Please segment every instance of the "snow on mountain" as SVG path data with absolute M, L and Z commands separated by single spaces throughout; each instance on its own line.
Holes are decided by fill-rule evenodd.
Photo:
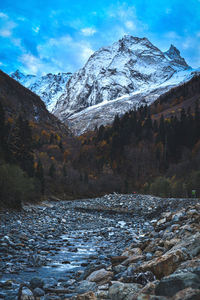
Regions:
M 59 99 L 53 112 L 60 118 L 64 120 L 71 115 L 80 111 L 90 106 L 106 101 L 110 101 L 122 96 L 148 87 L 153 84 L 160 84 L 169 79 L 175 72 L 184 70 L 190 67 L 182 62 L 179 52 L 174 50 L 174 57 L 171 49 L 165 54 L 156 47 L 146 38 L 140 38 L 129 36 L 125 36 L 120 40 L 107 48 L 102 48 L 91 56 L 85 66 L 77 72 L 73 74 L 68 82 L 65 93 Z
M 112 122 L 116 114 L 121 115 L 127 111 L 145 103 L 149 104 L 156 100 L 162 93 L 179 84 L 190 79 L 193 71 L 181 56 L 179 50 L 172 45 L 168 51 L 163 52 L 156 47 L 146 38 L 140 38 L 125 35 L 122 39 L 110 46 L 102 48 L 94 53 L 89 59 L 83 68 L 73 74 L 67 84 L 66 89 L 57 102 L 53 112 L 57 117 L 66 122 L 76 134 L 80 134 L 102 124 L 107 124 Z
M 49 111 L 52 111 L 56 103 L 60 96 L 64 93 L 67 81 L 68 81 L 71 76 L 71 73 L 64 73 L 52 74 L 50 73 L 46 75 L 39 77 L 35 75 L 25 75 L 18 70 L 17 71 L 11 74 L 11 77 L 21 83 L 21 84 L 29 89 L 41 97 L 41 98 L 45 103 Z

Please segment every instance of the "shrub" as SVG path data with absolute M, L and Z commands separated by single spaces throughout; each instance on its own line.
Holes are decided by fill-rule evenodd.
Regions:
M 150 185 L 150 192 L 155 195 L 163 197 L 167 197 L 170 196 L 170 184 L 169 179 L 159 176 L 161 177 L 156 178 L 154 182 Z
M 20 209 L 21 207 L 22 202 L 35 201 L 39 196 L 37 192 L 36 191 L 36 183 L 35 179 L 31 178 L 30 178 L 17 166 L 4 163 L 0 165 L 0 202 L 1 206 L 6 207 Z

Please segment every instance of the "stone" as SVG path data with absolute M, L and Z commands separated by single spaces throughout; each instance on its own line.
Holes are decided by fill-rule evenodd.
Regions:
M 149 295 L 145 294 L 141 294 L 139 295 L 134 297 L 130 300 L 168 300 L 168 298 L 161 296 Z
M 186 252 L 189 256 L 193 257 L 197 256 L 200 252 L 200 232 L 198 232 L 194 235 L 192 235 L 184 239 L 179 243 L 172 248 L 172 250 L 174 250 L 184 248 Z
M 113 275 L 113 272 L 107 271 L 103 268 L 102 269 L 92 272 L 87 278 L 88 281 L 95 282 L 98 284 L 104 284 L 108 282 L 112 279 Z
M 35 288 L 33 291 L 33 295 L 36 297 L 40 297 L 45 295 L 44 289 L 43 291 L 41 288 Z
M 178 244 L 181 240 L 178 238 L 174 238 L 170 240 L 166 240 L 164 243 L 164 247 L 168 250 L 171 249 L 174 245 Z
M 156 281 L 149 282 L 141 289 L 140 293 L 145 294 L 149 294 L 147 295 L 151 294 L 154 295 L 155 293 L 155 289 L 159 281 L 155 280 Z
M 44 282 L 41 278 L 37 277 L 35 277 L 31 279 L 30 282 L 30 286 L 33 290 L 34 289 L 38 287 L 39 288 L 43 288 L 44 284 Z
M 187 288 L 183 290 L 182 290 L 177 293 L 176 294 L 172 299 L 173 300 L 199 300 L 200 298 L 200 289 L 197 289 Z
M 166 218 L 162 218 L 164 219 L 160 219 L 157 223 L 156 226 L 158 226 L 162 225 L 167 222 L 167 219 Z
M 127 259 L 122 262 L 122 265 L 125 266 L 126 266 L 134 262 L 136 262 L 145 258 L 144 257 L 143 255 L 131 255 L 131 256 L 127 258 Z
M 198 289 L 200 285 L 200 277 L 197 275 L 190 272 L 185 272 L 187 273 L 172 274 L 169 276 L 163 278 L 158 284 L 155 290 L 155 294 L 157 295 L 171 297 L 173 296 L 179 291 L 189 287 L 194 289 Z
M 20 300 L 34 300 L 35 298 L 31 290 L 27 288 L 23 288 L 22 291 L 21 297 Z
M 92 292 L 87 292 L 87 293 L 80 295 L 79 295 L 74 299 L 79 300 L 96 300 L 97 299 L 94 293 Z
M 110 258 L 112 265 L 117 265 L 124 261 L 129 257 L 126 256 L 113 256 Z
M 114 282 L 110 288 L 109 289 L 109 298 L 112 300 L 131 300 L 133 296 L 134 295 L 138 293 L 142 287 L 142 285 L 135 283 L 130 283 Z
M 133 255 L 142 255 L 142 250 L 138 247 L 134 248 L 126 248 L 124 252 L 123 251 L 122 256 L 126 256 L 129 257 Z
M 95 291 L 97 287 L 96 283 L 95 282 L 91 282 L 86 280 L 83 280 L 83 282 L 82 280 L 76 289 L 76 292 L 79 294 L 81 294 L 85 293 L 89 291 Z
M 177 250 L 170 253 L 166 253 L 162 256 L 154 259 L 148 262 L 146 262 L 139 266 L 136 270 L 137 271 L 141 271 L 143 272 L 150 271 L 155 275 L 157 279 L 161 279 L 161 278 L 170 274 L 174 272 L 180 263 L 184 260 L 185 260 L 185 254 L 179 249 L 177 249 Z

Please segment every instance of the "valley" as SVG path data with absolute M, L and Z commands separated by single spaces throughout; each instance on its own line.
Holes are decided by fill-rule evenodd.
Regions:
M 22 299 L 34 299 L 33 294 L 41 299 L 83 299 L 77 295 L 87 293 L 93 295 L 90 299 L 122 299 L 117 289 L 117 284 L 122 286 L 122 290 L 128 287 L 126 297 L 134 296 L 143 293 L 143 288 L 148 283 L 159 287 L 159 280 L 163 277 L 172 273 L 179 267 L 179 273 L 186 272 L 184 268 L 188 268 L 189 275 L 198 271 L 198 264 L 195 260 L 198 253 L 198 245 L 199 237 L 198 228 L 199 208 L 198 199 L 164 199 L 147 195 L 122 195 L 114 193 L 100 198 L 71 201 L 47 201 L 37 205 L 25 205 L 20 212 L 3 211 L 0 215 L 1 230 L 0 235 L 0 247 L 1 261 L 0 298 L 7 300 L 16 299 L 22 287 Z M 173 255 L 178 255 L 185 251 L 184 258 L 181 256 L 172 270 L 163 267 L 161 276 L 156 260 L 173 259 Z M 192 234 L 194 238 L 192 253 L 186 254 L 190 247 L 187 243 Z M 169 299 L 157 290 L 159 299 Z M 172 293 L 178 292 L 181 288 L 175 284 Z M 182 249 L 179 236 L 185 244 L 186 250 Z M 169 252 L 170 247 L 174 247 L 174 251 Z M 197 295 L 199 291 L 194 291 Z

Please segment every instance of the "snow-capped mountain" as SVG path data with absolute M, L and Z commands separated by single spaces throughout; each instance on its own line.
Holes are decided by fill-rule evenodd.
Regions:
M 60 96 L 64 93 L 67 81 L 68 81 L 71 76 L 71 73 L 64 73 L 52 74 L 50 73 L 46 75 L 40 77 L 35 75 L 26 75 L 17 70 L 17 71 L 11 74 L 11 77 L 21 83 L 21 84 L 29 89 L 41 97 L 41 98 L 45 103 L 49 112 L 50 110 L 51 112 Z
M 159 96 L 174 86 L 190 79 L 193 71 L 186 62 L 180 55 L 180 51 L 172 45 L 168 51 L 163 52 L 156 47 L 146 38 L 141 38 L 129 36 L 124 36 L 122 39 L 110 46 L 102 48 L 94 53 L 89 59 L 83 68 L 73 74 L 67 84 L 65 91 L 58 101 L 52 112 L 62 120 L 67 122 L 70 127 L 76 134 L 80 134 L 87 130 L 93 129 L 97 126 L 112 122 L 116 113 L 120 115 L 131 109 L 145 103 L 149 104 L 156 100 Z
M 69 116 L 89 106 L 95 105 L 102 102 L 113 100 L 127 94 L 143 89 L 152 84 L 161 83 L 170 78 L 175 72 L 184 70 L 190 68 L 181 56 L 180 58 L 180 52 L 174 46 L 170 46 L 170 50 L 164 53 L 157 48 L 147 38 L 138 38 L 130 36 L 125 36 L 121 40 L 108 47 L 102 48 L 91 56 L 85 66 L 72 76 L 67 84 L 66 93 L 62 95 L 58 102 L 54 111 L 56 115 L 64 119 Z

